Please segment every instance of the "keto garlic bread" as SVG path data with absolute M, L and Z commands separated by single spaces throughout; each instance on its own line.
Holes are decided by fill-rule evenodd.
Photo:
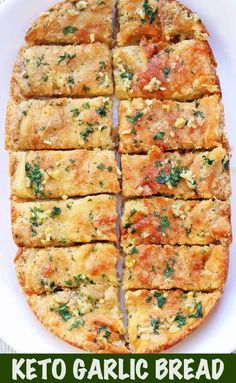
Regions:
M 19 53 L 13 71 L 10 88 L 10 94 L 14 99 L 19 100 L 26 98 L 62 96 L 67 97 L 79 97 L 110 96 L 113 92 L 113 87 L 111 63 L 111 53 L 106 45 L 101 43 L 95 43 L 93 44 L 58 46 L 59 45 L 23 47 Z
M 85 351 L 97 353 L 124 353 L 128 352 L 123 339 L 124 332 L 124 328 L 122 320 L 122 314 L 119 307 L 118 296 L 118 288 L 96 284 L 82 285 L 78 288 L 74 290 L 68 289 L 50 294 L 38 295 L 27 295 L 29 305 L 42 324 L 50 331 L 66 342 Z
M 87 150 L 76 150 L 72 151 L 39 151 L 17 152 L 10 152 L 11 197 L 29 200 L 68 197 L 82 196 L 103 193 L 119 193 L 120 187 L 118 178 L 120 173 L 116 161 L 115 152 L 98 150 L 91 151 Z
M 148 152 L 153 146 L 161 148 L 163 150 L 182 150 L 211 149 L 220 145 L 228 146 L 224 131 L 224 109 L 219 95 L 212 95 L 192 102 L 182 103 L 169 100 L 164 101 L 156 100 L 147 100 L 137 99 L 121 101 L 119 109 L 119 134 L 120 138 L 119 145 L 119 151 L 122 153 L 137 153 Z
M 228 258 L 229 248 L 220 245 L 200 246 L 178 246 L 142 245 L 125 248 L 125 259 L 124 286 L 126 290 L 133 289 L 151 289 L 155 288 L 160 289 L 174 289 L 178 288 L 187 291 L 191 290 L 210 291 L 216 289 L 222 290 L 226 280 L 228 268 Z
M 67 0 L 57 4 L 42 14 L 28 31 L 25 38 L 28 43 L 33 45 L 44 44 L 56 44 L 60 45 L 65 44 L 71 44 L 92 43 L 96 41 L 112 45 L 112 19 L 114 3 L 114 0 L 81 0 L 75 1 L 71 0 Z
M 135 0 L 131 1 L 123 0 L 119 0 L 118 5 L 120 31 L 119 32 L 117 38 L 119 45 L 125 45 L 134 44 L 140 42 L 143 38 L 150 39 L 154 41 L 177 41 L 187 39 L 191 39 L 208 40 L 208 32 L 197 14 L 192 12 L 186 7 L 175 0 Z
M 185 199 L 212 198 L 216 198 L 224 200 L 230 197 L 231 192 L 230 183 L 229 160 L 228 152 L 220 146 L 208 152 L 189 152 L 182 154 L 178 152 L 162 152 L 159 148 L 155 148 L 146 155 L 122 155 L 121 159 L 122 173 L 122 189 L 124 197 L 129 197 L 159 195 L 172 196 Z
M 77 243 L 87 243 L 97 241 L 106 241 L 115 242 L 117 239 L 116 229 L 117 213 L 116 208 L 117 198 L 111 195 L 100 195 L 98 196 L 91 196 L 79 199 L 57 200 L 30 202 L 12 202 L 12 230 L 15 243 L 20 247 L 37 247 L 60 246 L 68 246 Z
M 204 41 L 194 40 L 188 40 L 175 44 L 151 44 L 147 45 L 122 47 L 114 49 L 114 74 L 116 86 L 116 95 L 119 99 L 134 98 L 142 97 L 147 99 L 151 98 L 176 100 L 177 101 L 189 101 L 209 95 L 214 94 L 220 94 L 219 80 L 216 74 L 216 63 L 210 47 L 208 43 Z
M 116 267 L 119 257 L 119 253 L 117 249 L 113 244 L 98 243 L 64 248 L 59 248 L 51 247 L 43 249 L 32 249 L 21 248 L 18 252 L 15 261 L 16 271 L 19 282 L 27 294 L 40 294 L 53 291 L 56 289 L 71 288 L 75 288 L 83 284 L 97 284 L 118 286 L 119 284 L 117 276 Z
M 5 144 L 7 149 L 15 150 L 68 149 L 92 149 L 96 148 L 107 149 L 114 149 L 112 122 L 112 102 L 110 98 L 98 97 L 90 99 L 74 99 L 66 98 L 37 100 L 33 99 L 28 100 L 18 103 L 11 99 L 8 104 L 6 122 Z
M 215 307 L 221 296 L 221 291 L 216 291 L 211 293 L 193 292 L 184 292 L 180 290 L 165 291 L 153 290 L 138 290 L 138 291 L 126 293 L 126 307 L 128 311 L 128 333 L 130 349 L 134 353 L 155 353 L 163 351 L 168 348 L 173 346 L 177 343 L 182 340 L 201 325 Z
M 231 239 L 230 206 L 230 201 L 209 200 L 193 201 L 175 200 L 170 198 L 158 197 L 147 198 L 125 201 L 121 225 L 121 239 L 123 247 L 127 247 L 131 245 L 148 244 L 190 245 L 223 244 L 228 244 Z

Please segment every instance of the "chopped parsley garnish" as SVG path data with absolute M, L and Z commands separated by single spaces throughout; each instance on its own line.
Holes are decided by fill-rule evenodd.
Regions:
M 174 320 L 175 321 L 178 323 L 178 327 L 182 328 L 182 327 L 186 325 L 186 317 L 185 317 L 179 313 L 178 312 Z
M 85 128 L 87 129 L 81 132 L 80 133 L 81 137 L 85 140 L 83 141 L 86 141 L 88 140 L 88 136 L 94 132 L 94 129 L 91 127 L 87 127 L 89 128 Z
M 66 35 L 75 33 L 75 32 L 79 30 L 75 27 L 73 26 L 68 26 L 63 29 L 63 34 Z
M 167 216 L 162 216 L 160 222 L 160 223 L 162 234 L 163 235 L 165 234 L 167 229 L 170 227 L 170 223 Z
M 44 213 L 44 210 L 34 207 L 36 208 L 30 208 L 31 216 L 30 218 L 31 228 L 32 237 L 35 237 L 37 234 L 35 227 L 41 226 L 47 218 L 48 217 L 40 216 L 41 213 Z
M 101 170 L 102 171 L 106 169 L 106 166 L 102 163 L 98 165 L 97 164 L 97 169 Z
M 152 138 L 155 140 L 163 140 L 164 136 L 165 136 L 165 132 L 159 132 Z
M 157 300 L 158 307 L 161 308 L 163 307 L 167 300 L 161 292 L 156 291 L 155 293 L 154 291 L 154 296 Z
M 101 108 L 96 109 L 97 114 L 98 114 L 102 117 L 106 117 L 107 115 L 107 111 L 105 106 L 103 107 L 99 107 Z
M 202 303 L 201 302 L 197 302 L 195 307 L 196 311 L 194 314 L 190 314 L 189 313 L 188 318 L 199 318 L 203 317 L 202 307 Z
M 167 78 L 170 72 L 170 68 L 169 67 L 165 67 L 163 70 L 163 75 L 164 73 L 165 78 Z
M 125 229 L 129 228 L 132 224 L 130 221 L 130 220 L 137 212 L 137 210 L 136 209 L 132 209 L 132 210 L 128 218 L 128 221 L 124 226 Z
M 214 161 L 215 160 L 211 160 L 206 156 L 204 154 L 203 159 L 203 165 L 209 165 L 209 166 L 213 165 Z
M 156 182 L 160 184 L 165 184 L 169 182 L 171 185 L 172 186 L 177 186 L 181 178 L 182 169 L 181 166 L 177 165 L 179 166 L 174 166 L 170 169 L 170 173 L 168 174 L 167 172 L 163 171 L 161 172 L 159 176 L 156 177 Z
M 111 172 L 113 171 L 113 167 L 112 166 L 108 166 L 107 168 L 108 172 L 112 173 Z
M 71 75 L 68 79 L 68 81 L 70 85 L 74 85 L 75 83 L 74 79 Z
M 127 119 L 130 123 L 135 124 L 142 118 L 143 114 L 142 112 L 138 111 L 134 117 L 132 116 L 127 116 Z
M 68 53 L 64 53 L 64 55 L 59 56 L 58 64 L 59 64 L 64 61 L 66 60 L 67 61 L 67 65 L 69 64 L 70 60 L 71 60 L 76 57 L 76 54 L 71 55 Z
M 151 325 L 153 329 L 153 333 L 155 334 L 159 334 L 159 330 L 158 332 L 160 324 L 160 320 L 158 319 L 152 319 L 151 321 Z
M 149 0 L 144 0 L 143 7 L 144 11 L 146 15 L 149 19 L 149 24 L 153 24 L 153 23 L 155 20 L 155 18 L 158 12 L 158 10 L 157 8 L 155 12 L 151 6 L 150 7 Z
M 123 80 L 124 79 L 132 80 L 134 76 L 134 73 L 128 72 L 127 70 L 121 74 L 120 76 Z
M 171 267 L 169 263 L 167 263 L 165 269 L 164 268 L 163 273 L 166 278 L 170 278 L 173 274 L 174 273 L 174 269 Z
M 82 327 L 85 325 L 85 321 L 82 319 L 78 320 L 77 320 L 70 326 L 69 330 L 71 330 Z
M 93 280 L 91 280 L 84 274 L 79 274 L 76 276 L 74 276 L 74 279 L 78 286 L 79 286 L 84 283 L 87 283 L 94 284 Z
M 90 105 L 89 102 L 87 102 L 83 104 L 83 109 L 85 110 L 89 110 L 90 109 Z
M 62 304 L 57 307 L 53 308 L 51 308 L 51 311 L 56 312 L 60 315 L 63 320 L 65 321 L 69 320 L 72 316 L 72 315 L 69 311 L 69 309 L 67 305 L 66 304 Z
M 128 255 L 138 254 L 139 252 L 136 246 L 135 246 L 129 251 Z
M 80 113 L 79 109 L 77 108 L 73 109 L 70 111 L 73 113 L 73 117 L 78 117 Z
M 25 168 L 27 178 L 31 181 L 30 182 L 29 187 L 33 189 L 34 190 L 34 194 L 38 197 L 43 197 L 44 195 L 43 190 L 42 192 L 43 187 L 42 182 L 43 175 L 38 165 L 30 165 L 30 163 L 26 163 Z
M 57 207 L 54 207 L 50 215 L 50 217 L 54 219 L 55 217 L 61 214 L 61 209 Z
M 101 325 L 100 327 L 99 325 L 98 332 L 99 333 L 104 332 L 104 333 L 103 337 L 107 339 L 109 339 L 109 338 L 112 333 L 109 331 L 108 331 L 106 326 Z
M 193 113 L 194 116 L 197 117 L 201 117 L 203 120 L 205 118 L 205 114 L 203 112 L 196 110 L 194 110 Z
M 42 78 L 44 82 L 47 82 L 48 80 L 48 75 L 43 75 Z

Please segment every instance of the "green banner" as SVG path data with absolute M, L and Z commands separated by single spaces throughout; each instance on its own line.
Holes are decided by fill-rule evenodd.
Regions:
M 164 354 L 152 355 L 120 355 L 74 354 L 69 354 L 63 355 L 57 354 L 26 354 L 0 354 L 0 383 L 21 382 L 63 382 L 73 383 L 81 381 L 85 383 L 90 382 L 96 383 L 101 381 L 112 382 L 186 382 L 228 382 L 232 383 L 235 379 L 236 375 L 236 355 L 216 355 L 174 354 L 168 355 Z

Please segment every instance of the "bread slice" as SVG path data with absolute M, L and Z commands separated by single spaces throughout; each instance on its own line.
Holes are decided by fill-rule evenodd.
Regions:
M 227 277 L 229 248 L 221 245 L 199 246 L 181 246 L 139 245 L 125 249 L 126 259 L 125 258 L 124 286 L 126 290 L 133 289 L 151 289 L 155 288 L 160 289 L 172 289 L 179 288 L 186 291 L 190 290 L 210 291 L 216 289 L 223 289 Z
M 121 227 L 121 238 L 123 247 L 127 247 L 131 245 L 148 244 L 159 244 L 180 245 L 184 244 L 188 245 L 227 244 L 231 241 L 230 201 L 208 200 L 202 200 L 188 201 L 159 197 L 153 197 L 147 198 L 125 201 Z
M 190 101 L 205 96 L 213 94 L 220 94 L 219 80 L 216 74 L 216 63 L 210 47 L 208 43 L 204 41 L 194 40 L 187 40 L 176 44 L 151 44 L 147 45 L 122 47 L 114 49 L 114 74 L 116 86 L 116 94 L 119 99 L 136 98 L 140 97 L 145 98 L 169 99 L 179 101 Z
M 164 150 L 178 150 L 211 149 L 222 144 L 227 147 L 227 141 L 224 130 L 224 109 L 219 95 L 212 95 L 192 102 L 182 103 L 169 100 L 163 101 L 154 99 L 150 100 L 137 99 L 121 101 L 119 111 L 119 134 L 120 138 L 119 149 L 120 153 L 135 153 L 148 152 L 153 146 L 158 147 Z
M 230 183 L 229 160 L 228 152 L 220 146 L 208 152 L 190 152 L 182 154 L 179 152 L 163 152 L 158 148 L 151 150 L 148 155 L 122 155 L 121 160 L 122 170 L 123 196 L 129 197 L 159 195 L 172 196 L 185 199 L 211 198 L 215 197 L 223 200 L 230 197 Z
M 79 199 L 57 200 L 30 202 L 12 202 L 12 230 L 15 243 L 20 247 L 37 247 L 60 246 L 68 246 L 77 243 L 88 243 L 96 241 L 106 241 L 115 242 L 117 239 L 116 229 L 117 215 L 116 207 L 117 201 L 116 197 L 109 195 L 101 195 L 97 196 L 91 196 Z
M 119 253 L 117 249 L 113 244 L 101 243 L 93 243 L 74 247 L 60 248 L 51 247 L 43 249 L 29 249 L 23 248 L 19 249 L 15 261 L 16 271 L 19 282 L 28 294 L 40 294 L 53 291 L 56 289 L 69 288 L 75 288 L 83 284 L 100 284 L 118 286 L 119 284 L 116 271 L 116 266 L 119 257 Z
M 175 0 L 135 0 L 131 1 L 123 0 L 119 0 L 118 5 L 120 30 L 117 37 L 119 45 L 125 45 L 134 44 L 140 42 L 143 38 L 150 39 L 154 41 L 175 41 L 193 38 L 195 39 L 204 40 L 208 39 L 208 33 L 206 28 L 201 21 L 198 15 L 190 10 L 182 4 Z
M 85 351 L 97 353 L 127 353 L 128 351 L 123 340 L 124 328 L 122 320 L 122 314 L 119 307 L 118 296 L 118 288 L 112 286 L 108 286 L 95 284 L 91 285 L 82 285 L 78 288 L 74 290 L 68 289 L 50 294 L 38 295 L 27 295 L 29 305 L 42 324 L 50 331 L 66 342 Z
M 211 293 L 193 292 L 184 292 L 180 290 L 163 291 L 159 290 L 139 290 L 134 292 L 130 291 L 126 293 L 126 307 L 128 311 L 128 332 L 130 349 L 134 353 L 157 353 L 173 346 L 185 338 L 203 323 L 215 307 L 221 296 L 221 291 L 216 291 Z
M 114 3 L 114 0 L 108 0 L 96 1 L 92 0 L 78 1 L 68 0 L 59 3 L 52 7 L 38 18 L 26 34 L 26 41 L 30 44 L 34 45 L 41 44 L 71 44 L 92 43 L 96 41 L 112 45 L 112 19 Z
M 38 199 L 67 197 L 82 196 L 103 193 L 117 193 L 121 190 L 118 179 L 119 175 L 119 171 L 116 160 L 115 152 L 96 150 L 92 151 L 84 150 L 75 150 L 73 151 L 39 151 L 17 152 L 10 152 L 10 159 L 11 191 L 11 196 L 23 199 L 33 200 Z
M 110 96 L 113 92 L 113 87 L 111 63 L 111 53 L 106 45 L 98 42 L 93 44 L 72 45 L 64 46 L 53 45 L 47 46 L 43 45 L 41 46 L 23 47 L 19 53 L 14 67 L 11 81 L 10 92 L 11 96 L 17 100 L 24 98 L 63 96 L 68 97 L 79 97 Z
M 57 149 L 76 149 L 80 148 L 91 149 L 95 148 L 112 149 L 114 145 L 112 134 L 112 102 L 110 98 L 98 97 L 91 99 L 70 99 L 66 98 L 38 100 L 32 99 L 18 103 L 11 99 L 8 104 L 6 122 L 6 149 L 18 150 Z

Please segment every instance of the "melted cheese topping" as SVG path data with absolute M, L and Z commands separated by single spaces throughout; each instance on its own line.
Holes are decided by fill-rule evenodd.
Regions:
M 123 340 L 124 328 L 122 321 L 122 315 L 119 308 L 118 295 L 118 289 L 112 286 L 108 287 L 96 284 L 94 285 L 81 285 L 80 289 L 70 290 L 66 290 L 44 295 L 28 295 L 28 302 L 34 312 L 43 325 L 60 338 L 75 346 L 91 352 L 116 353 L 123 353 L 128 352 Z
M 95 148 L 112 149 L 114 145 L 112 138 L 112 102 L 110 98 L 99 97 L 91 99 L 69 99 L 65 98 L 45 100 L 31 100 L 18 103 L 11 99 L 8 105 L 6 121 L 6 148 L 15 150 L 44 149 L 71 149 L 84 148 L 91 149 Z
M 120 189 L 118 178 L 119 171 L 114 152 L 108 151 L 99 151 L 76 150 L 74 151 L 50 151 L 12 152 L 10 155 L 10 169 L 12 185 L 12 195 L 20 198 L 34 200 L 34 199 L 59 198 L 65 195 L 69 197 L 103 193 L 118 193 Z
M 214 95 L 193 102 L 181 103 L 170 101 L 149 100 L 135 99 L 131 101 L 121 101 L 119 111 L 119 133 L 120 137 L 119 150 L 122 153 L 131 153 L 148 152 L 153 146 L 158 147 L 164 150 L 191 149 L 211 149 L 222 144 L 227 145 L 227 140 L 224 135 L 224 114 L 220 96 Z M 180 129 L 175 127 L 182 122 Z M 187 122 L 183 125 L 183 121 Z
M 124 0 L 120 0 L 118 4 L 120 30 L 117 37 L 119 45 L 127 45 L 139 42 L 144 38 L 151 39 L 154 41 L 173 41 L 194 38 L 202 40 L 208 40 L 208 33 L 197 14 L 192 12 L 183 5 L 176 1 L 170 0 L 159 0 L 158 2 L 155 0 L 134 0 L 130 1 Z
M 11 96 L 18 100 L 22 98 L 39 97 L 66 96 L 64 97 L 108 96 L 113 94 L 113 87 L 111 63 L 111 53 L 106 45 L 101 43 L 93 43 L 95 44 L 59 46 L 54 45 L 46 46 L 41 46 L 25 47 L 20 50 L 13 72 L 11 83 Z M 103 79 L 98 75 L 101 71 L 103 74 Z
M 111 45 L 112 45 L 112 20 L 114 1 L 112 0 L 81 0 L 79 1 L 64 1 L 50 8 L 48 12 L 44 12 L 35 22 L 33 26 L 29 30 L 26 35 L 26 41 L 30 44 L 34 45 L 45 44 L 72 44 L 91 43 L 90 35 L 94 36 L 93 41 L 97 41 Z
M 56 200 L 37 202 L 12 202 L 12 225 L 14 240 L 18 246 L 35 247 L 60 246 L 70 245 L 74 243 L 84 242 L 87 243 L 94 241 L 109 241 L 114 242 L 117 240 L 116 227 L 117 216 L 116 207 L 117 200 L 114 196 L 100 195 L 78 199 Z
M 116 266 L 119 255 L 118 251 L 113 244 L 107 244 L 98 243 L 74 247 L 62 248 L 30 249 L 20 249 L 15 260 L 16 272 L 20 283 L 28 294 L 41 294 L 45 292 L 51 292 L 59 288 L 74 288 L 84 284 L 92 284 L 96 283 L 100 284 L 118 286 L 118 282 L 116 270 Z
M 169 99 L 179 101 L 191 101 L 197 98 L 211 94 L 220 93 L 219 82 L 216 72 L 216 63 L 213 55 L 208 43 L 203 41 L 195 40 L 188 40 L 176 44 L 163 46 L 158 44 L 122 47 L 114 49 L 114 64 L 115 68 L 114 73 L 116 88 L 116 94 L 119 99 L 134 98 L 142 97 L 147 98 Z M 124 81 L 127 76 L 131 79 L 130 89 L 125 86 Z M 123 75 L 120 69 L 120 64 L 127 68 L 127 75 Z
M 138 290 L 138 291 L 126 293 L 126 307 L 128 311 L 128 332 L 131 351 L 137 353 L 143 353 L 160 352 L 172 346 L 186 337 L 187 335 L 200 326 L 214 308 L 221 296 L 221 292 L 217 291 L 211 293 L 191 292 L 185 293 L 180 290 L 164 291 L 154 290 L 150 291 L 146 290 Z
M 125 289 L 157 288 L 162 289 L 166 289 L 179 288 L 185 290 L 196 290 L 209 291 L 215 289 L 222 289 L 226 280 L 228 264 L 228 247 L 220 246 L 193 246 L 189 247 L 183 246 L 178 247 L 153 245 L 142 245 L 130 247 L 125 250 L 126 258 L 125 262 L 124 285 Z
M 169 198 L 155 197 L 148 199 L 144 199 L 132 200 L 125 202 L 121 226 L 122 234 L 122 244 L 125 248 L 130 245 L 147 244 L 168 244 L 172 245 L 179 244 L 197 245 L 214 244 L 220 242 L 223 244 L 231 241 L 230 206 L 229 201 L 208 200 L 196 201 L 192 201 L 174 200 Z M 176 208 L 178 212 L 176 215 Z
M 122 155 L 121 161 L 122 171 L 123 193 L 125 197 L 160 195 L 173 196 L 185 199 L 211 198 L 215 197 L 223 200 L 229 198 L 231 193 L 230 186 L 229 161 L 228 152 L 224 149 L 219 147 L 210 152 L 192 153 L 181 154 L 177 152 L 171 153 L 165 153 L 155 149 L 149 152 L 149 155 Z

